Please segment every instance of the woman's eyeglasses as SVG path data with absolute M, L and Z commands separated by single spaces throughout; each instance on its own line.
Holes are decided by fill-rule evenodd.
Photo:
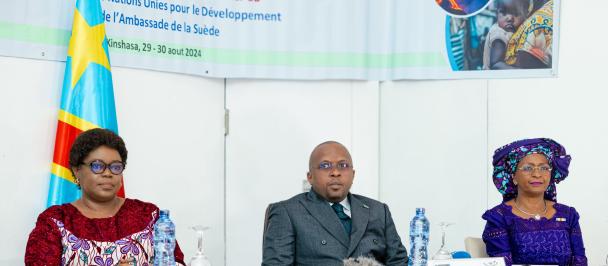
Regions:
M 108 164 L 100 160 L 95 160 L 89 163 L 83 163 L 83 165 L 85 165 L 89 167 L 91 171 L 92 172 L 96 174 L 100 174 L 102 173 L 108 168 L 112 174 L 116 175 L 120 175 L 124 170 L 125 169 L 125 165 L 123 162 L 119 161 L 115 161 Z
M 517 169 L 527 174 L 531 174 L 536 170 L 543 174 L 550 173 L 552 169 L 551 166 L 547 165 L 534 166 L 530 165 L 526 165 L 519 168 Z

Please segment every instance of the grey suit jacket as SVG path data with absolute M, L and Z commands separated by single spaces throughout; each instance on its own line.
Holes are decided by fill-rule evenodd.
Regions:
M 262 265 L 313 265 L 318 266 L 343 265 L 344 258 L 361 256 L 372 257 L 386 265 L 407 265 L 407 253 L 396 231 L 388 206 L 375 200 L 355 194 L 348 194 L 351 207 L 352 231 L 349 237 L 332 208 L 326 201 L 311 190 L 310 192 L 297 195 L 287 200 L 269 205 L 267 225 L 264 232 Z

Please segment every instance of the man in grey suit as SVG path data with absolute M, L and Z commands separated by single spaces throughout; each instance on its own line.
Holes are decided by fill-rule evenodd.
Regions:
M 354 177 L 355 172 L 352 166 L 352 159 L 347 149 L 340 142 L 328 141 L 318 145 L 311 153 L 307 178 L 312 187 L 311 191 L 297 195 L 287 200 L 272 204 L 268 207 L 263 242 L 263 258 L 262 265 L 309 265 L 320 266 L 343 265 L 343 260 L 350 257 L 371 257 L 386 265 L 406 265 L 408 260 L 406 251 L 398 235 L 387 205 L 369 198 L 349 193 Z

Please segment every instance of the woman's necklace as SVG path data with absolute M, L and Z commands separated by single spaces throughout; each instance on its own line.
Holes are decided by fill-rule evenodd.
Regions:
M 541 218 L 541 214 L 544 216 L 545 215 L 547 211 L 547 207 L 546 200 L 543 200 L 544 204 L 544 209 L 542 213 L 541 213 L 533 214 L 525 211 L 519 207 L 517 203 L 517 199 L 514 200 L 516 209 L 523 213 L 532 217 L 536 220 L 540 220 Z

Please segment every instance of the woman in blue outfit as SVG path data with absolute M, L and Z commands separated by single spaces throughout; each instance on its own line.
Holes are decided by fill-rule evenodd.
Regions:
M 487 221 L 483 234 L 483 239 L 486 244 L 487 254 L 493 257 L 504 257 L 507 265 L 518 264 L 538 264 L 587 266 L 587 261 L 579 221 L 579 216 L 575 209 L 560 203 L 556 202 L 556 184 L 568 177 L 568 169 L 571 159 L 562 146 L 554 140 L 546 138 L 518 140 L 496 150 L 493 159 L 493 180 L 498 190 L 503 195 L 503 202 L 483 214 L 482 218 Z

